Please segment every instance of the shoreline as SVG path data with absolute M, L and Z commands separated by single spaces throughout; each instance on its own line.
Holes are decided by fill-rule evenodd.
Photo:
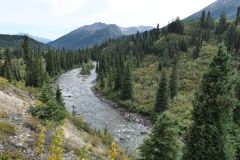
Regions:
M 138 123 L 139 123 L 147 127 L 148 130 L 148 132 L 151 127 L 152 129 L 152 124 L 149 119 L 139 114 L 122 107 L 118 105 L 118 104 L 111 100 L 106 97 L 102 94 L 96 90 L 96 81 L 91 82 L 94 84 L 91 88 L 91 89 L 97 98 L 98 98 L 103 102 L 107 104 L 116 110 L 126 119 L 131 122 Z M 149 134 L 147 133 L 140 133 L 143 134 Z

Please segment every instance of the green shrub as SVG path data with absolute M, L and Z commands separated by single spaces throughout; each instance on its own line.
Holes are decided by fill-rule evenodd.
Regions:
M 0 122 L 0 135 L 7 135 L 8 136 L 15 135 L 15 131 L 16 131 L 15 127 L 9 124 L 10 123 Z
M 9 85 L 9 84 L 8 80 L 2 77 L 0 77 L 0 89 L 3 89 Z
M 48 83 L 44 83 L 39 97 L 42 103 L 38 104 L 35 106 L 30 106 L 29 110 L 28 108 L 28 113 L 29 113 L 33 116 L 45 121 L 52 121 L 61 122 L 66 118 L 67 114 L 67 112 L 63 104 L 62 103 L 58 103 L 53 94 L 51 85 Z
M 82 66 L 81 74 L 84 75 L 89 75 L 91 70 L 92 70 L 94 66 L 93 65 L 90 61 L 89 63 L 84 63 Z
M 19 152 L 3 151 L 5 152 L 0 152 L 0 160 L 24 160 L 24 159 L 23 155 Z
M 38 118 L 39 119 L 46 120 L 50 120 L 58 122 L 60 122 L 64 120 L 67 114 L 67 113 L 64 107 L 58 104 L 56 101 L 51 100 L 44 104 L 36 106 L 31 106 L 28 111 L 31 115 Z

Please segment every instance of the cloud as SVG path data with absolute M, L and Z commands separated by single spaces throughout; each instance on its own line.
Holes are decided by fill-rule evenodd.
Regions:
M 45 5 L 49 6 L 50 10 L 50 12 L 53 16 L 58 17 L 63 17 L 68 15 L 74 12 L 80 8 L 84 1 L 82 0 L 39 0 L 42 1 L 44 4 L 45 2 Z
M 96 22 L 102 22 L 118 24 L 118 25 L 123 26 L 149 25 L 154 26 L 158 23 L 162 26 L 167 24 L 173 18 L 177 16 L 183 18 L 199 10 L 216 0 L 0 0 L 0 31 L 2 32 L 13 33 L 25 32 L 33 31 L 40 36 L 49 37 L 53 39 L 83 25 L 90 24 Z M 12 28 L 8 32 L 8 28 Z

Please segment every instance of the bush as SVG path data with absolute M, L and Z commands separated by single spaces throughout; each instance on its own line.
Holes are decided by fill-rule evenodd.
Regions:
M 0 89 L 3 89 L 9 85 L 9 84 L 8 80 L 2 77 L 0 77 Z
M 84 75 L 89 75 L 91 70 L 93 69 L 93 64 L 91 63 L 84 63 L 82 66 L 81 74 Z
M 15 135 L 15 131 L 16 131 L 15 127 L 9 124 L 10 123 L 0 122 L 0 135 L 5 135 L 10 136 Z
M 53 121 L 60 122 L 64 120 L 67 114 L 67 113 L 64 107 L 60 105 L 56 102 L 52 100 L 44 104 L 37 106 L 31 106 L 28 111 L 31 115 L 38 118 L 38 119 L 47 120 L 51 120 Z
M 56 101 L 52 92 L 52 88 L 50 84 L 46 83 L 44 83 L 40 96 L 40 99 L 42 103 L 38 103 L 38 104 L 29 108 L 28 113 L 29 113 L 33 116 L 38 118 L 39 119 L 47 121 L 52 121 L 61 122 L 66 118 L 67 114 L 67 112 L 65 108 L 61 102 L 61 104 Z
M 0 152 L 0 160 L 10 160 L 14 159 L 19 160 L 24 160 L 24 158 L 22 154 L 18 152 L 17 152 L 3 151 L 5 152 Z

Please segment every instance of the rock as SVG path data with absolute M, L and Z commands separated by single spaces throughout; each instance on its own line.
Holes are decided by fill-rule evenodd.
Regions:
M 0 150 L 1 152 L 4 148 L 2 144 L 0 144 Z
M 120 141 L 125 141 L 125 138 L 121 137 L 120 136 Z
M 145 135 L 149 133 L 146 131 L 141 131 L 141 135 Z
M 77 158 L 75 154 L 73 153 L 75 152 L 67 152 L 69 153 L 64 153 L 63 160 L 75 160 Z

